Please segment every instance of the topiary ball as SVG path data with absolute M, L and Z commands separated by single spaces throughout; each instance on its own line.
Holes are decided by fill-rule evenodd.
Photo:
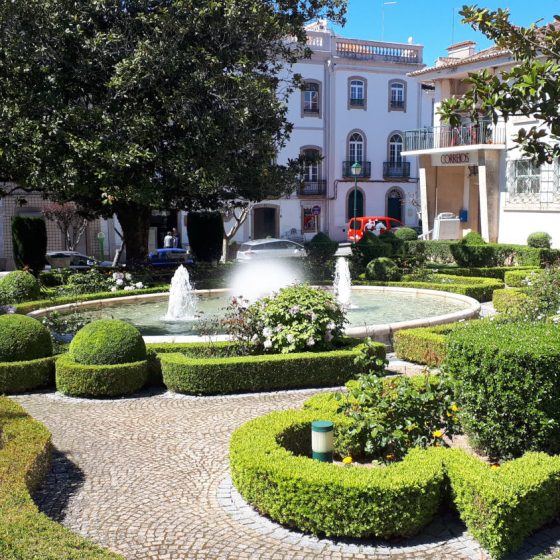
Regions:
M 38 299 L 40 294 L 40 285 L 37 279 L 30 273 L 26 271 L 18 270 L 10 273 L 0 279 L 0 301 L 7 303 L 21 303 L 26 301 L 30 301 Z
M 480 233 L 473 231 L 471 231 L 463 237 L 462 242 L 469 245 L 482 245 L 486 244 L 486 242 Z
M 416 231 L 411 228 L 404 227 L 396 230 L 394 233 L 397 238 L 403 241 L 415 241 L 418 239 L 418 235 Z
M 544 232 L 534 232 L 529 235 L 527 239 L 527 243 L 529 247 L 536 248 L 551 248 L 551 237 L 548 233 Z
M 41 323 L 35 319 L 22 315 L 0 315 L 0 362 L 16 362 L 25 361 L 48 357 L 52 355 L 52 340 L 48 329 Z
M 378 281 L 397 281 L 401 279 L 402 273 L 397 264 L 392 260 L 386 257 L 380 257 L 369 262 L 366 271 L 366 276 L 369 280 Z
M 72 340 L 69 350 L 69 354 L 75 362 L 86 365 L 115 365 L 136 362 L 146 360 L 146 347 L 139 330 L 125 321 L 109 319 L 94 321 L 81 329 Z

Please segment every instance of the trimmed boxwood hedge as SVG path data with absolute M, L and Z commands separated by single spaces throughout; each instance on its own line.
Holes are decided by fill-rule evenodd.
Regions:
M 495 289 L 492 300 L 495 310 L 501 313 L 514 313 L 519 310 L 522 304 L 526 301 L 528 297 L 525 291 L 520 288 L 508 288 L 496 290 Z
M 516 270 L 508 271 L 505 275 L 505 284 L 509 287 L 515 287 L 519 288 L 526 287 L 527 285 L 526 281 L 531 277 L 533 273 L 538 274 L 541 269 L 529 268 L 522 271 Z
M 33 360 L 46 357 L 51 356 L 53 352 L 52 340 L 48 329 L 40 322 L 30 317 L 10 314 L 0 315 L 0 362 L 18 362 L 26 360 Z
M 433 367 L 439 367 L 444 361 L 447 354 L 447 335 L 462 323 L 460 323 L 400 330 L 395 333 L 393 341 L 393 345 L 396 356 L 400 359 Z
M 325 387 L 342 385 L 358 373 L 354 362 L 356 350 L 335 350 L 326 352 L 312 352 L 285 354 L 208 358 L 191 357 L 180 353 L 163 353 L 159 355 L 164 383 L 170 390 L 181 393 L 205 395 L 210 394 L 222 394 L 310 387 Z M 385 359 L 385 346 L 380 343 L 375 343 L 378 358 Z
M 17 362 L 0 362 L 0 393 L 7 394 L 29 391 L 34 389 L 52 386 L 54 382 L 55 362 L 55 358 L 51 357 L 46 357 L 33 360 Z
M 38 487 L 50 467 L 51 439 L 50 433 L 43 425 L 29 417 L 20 405 L 8 398 L 0 398 L 0 432 L 2 436 L 2 445 L 0 449 L 0 559 L 9 560 L 125 560 L 122 556 L 103 549 L 68 530 L 39 511 L 30 494 Z
M 145 385 L 148 378 L 148 361 L 141 361 L 133 363 L 110 365 L 84 365 L 76 362 L 67 354 L 59 357 L 56 362 L 56 389 L 69 396 L 82 397 L 111 397 L 131 394 L 140 389 Z
M 534 267 L 511 266 L 491 267 L 478 267 L 467 268 L 450 266 L 446 266 L 439 269 L 438 272 L 447 275 L 470 277 L 489 278 L 494 278 L 504 281 L 507 274 L 517 272 L 526 274 L 529 271 L 540 270 Z M 437 265 L 432 265 L 437 269 Z
M 443 502 L 452 500 L 469 531 L 494 558 L 499 559 L 519 548 L 526 536 L 556 517 L 560 511 L 560 458 L 540 453 L 530 453 L 495 470 L 475 457 L 457 449 L 434 448 L 411 451 L 402 462 L 383 468 L 346 468 L 336 465 L 314 461 L 306 456 L 310 449 L 310 423 L 318 419 L 335 421 L 335 433 L 343 418 L 333 413 L 332 395 L 314 397 L 315 403 L 308 410 L 276 412 L 250 421 L 234 432 L 230 445 L 230 460 L 233 482 L 243 497 L 260 511 L 279 523 L 311 533 L 339 537 L 359 537 L 372 536 L 387 538 L 413 535 L 429 522 Z

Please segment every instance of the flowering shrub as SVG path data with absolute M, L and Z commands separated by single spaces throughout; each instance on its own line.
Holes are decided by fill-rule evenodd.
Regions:
M 556 322 L 560 321 L 560 268 L 549 268 L 541 270 L 537 273 L 533 272 L 527 278 L 526 283 L 526 292 L 527 298 L 520 307 L 520 314 L 530 320 L 540 320 L 551 319 Z
M 264 298 L 246 307 L 244 301 L 235 299 L 222 324 L 231 336 L 255 352 L 264 352 L 286 353 L 330 349 L 341 338 L 346 320 L 343 311 L 337 303 L 333 295 L 325 290 L 313 288 L 307 285 L 300 285 L 281 289 L 276 295 Z
M 63 287 L 62 292 L 65 294 L 77 295 L 110 291 L 115 292 L 121 290 L 130 291 L 144 288 L 144 283 L 135 281 L 130 273 L 126 272 L 114 272 L 110 275 L 106 275 L 97 269 L 93 268 L 84 273 L 77 273 L 73 274 L 68 278 L 67 285 Z
M 114 292 L 119 290 L 132 291 L 138 289 L 142 289 L 145 287 L 143 283 L 135 281 L 130 273 L 118 272 L 114 272 L 109 282 L 110 284 L 110 291 Z

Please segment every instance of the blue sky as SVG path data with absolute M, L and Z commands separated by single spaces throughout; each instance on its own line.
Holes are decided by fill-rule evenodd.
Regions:
M 415 43 L 424 44 L 424 62 L 430 66 L 438 56 L 444 56 L 447 48 L 451 43 L 471 39 L 476 41 L 480 49 L 491 45 L 484 37 L 461 23 L 461 17 L 457 14 L 463 4 L 475 4 L 475 0 L 462 1 L 450 0 L 398 0 L 396 4 L 383 5 L 388 0 L 349 0 L 346 27 L 335 29 L 337 34 L 351 38 L 382 40 L 382 15 L 384 11 L 384 37 L 386 41 L 406 42 L 411 35 Z M 551 21 L 554 14 L 560 14 L 560 0 L 511 0 L 507 2 L 490 0 L 479 1 L 477 5 L 493 9 L 509 7 L 513 23 L 524 26 L 543 18 L 545 23 Z

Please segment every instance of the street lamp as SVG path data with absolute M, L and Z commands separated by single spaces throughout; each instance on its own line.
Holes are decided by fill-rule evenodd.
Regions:
M 354 242 L 356 242 L 356 229 L 357 207 L 357 196 L 358 190 L 357 188 L 358 178 L 361 174 L 362 170 L 362 166 L 359 162 L 355 162 L 351 167 L 351 172 L 354 177 L 355 181 L 354 188 L 353 221 L 354 237 Z

